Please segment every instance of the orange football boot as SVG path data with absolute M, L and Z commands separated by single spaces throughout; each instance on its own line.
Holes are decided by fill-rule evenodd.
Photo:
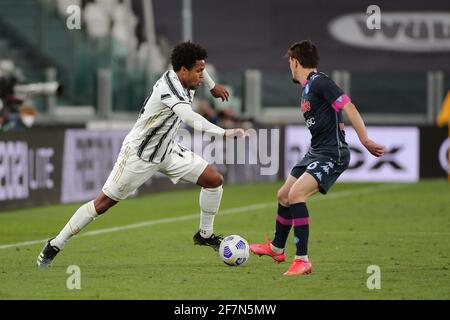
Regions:
M 278 253 L 272 250 L 270 244 L 271 246 L 271 242 L 269 239 L 266 243 L 262 244 L 254 244 L 250 245 L 250 250 L 255 254 L 260 255 L 258 256 L 266 255 L 270 256 L 275 262 L 280 263 L 284 261 L 285 261 L 285 255 L 284 250 L 282 253 Z
M 307 261 L 303 259 L 294 259 L 294 260 L 290 267 L 289 268 L 283 275 L 287 276 L 291 276 L 302 275 L 311 273 L 312 269 L 312 265 L 310 261 Z

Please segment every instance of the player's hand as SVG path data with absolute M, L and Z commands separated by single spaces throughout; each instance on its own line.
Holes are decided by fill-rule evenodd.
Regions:
M 229 95 L 229 93 L 224 86 L 216 84 L 213 89 L 210 90 L 211 94 L 216 98 L 221 98 L 222 101 L 228 101 Z
M 245 130 L 241 128 L 238 128 L 234 129 L 229 129 L 225 130 L 225 137 L 233 137 L 242 138 L 247 136 L 247 134 Z
M 373 141 L 369 139 L 368 138 L 363 144 L 370 153 L 376 157 L 378 157 L 383 156 L 385 151 L 385 147 L 376 143 Z

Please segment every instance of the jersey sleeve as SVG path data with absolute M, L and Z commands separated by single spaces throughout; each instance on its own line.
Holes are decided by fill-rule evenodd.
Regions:
M 223 136 L 225 134 L 225 130 L 213 124 L 199 114 L 193 111 L 191 107 L 187 105 L 178 103 L 176 106 L 174 106 L 173 110 L 182 121 L 195 129 L 215 135 Z
M 166 106 L 171 109 L 175 106 L 179 104 L 186 104 L 190 105 L 191 104 L 188 98 L 184 95 L 179 87 L 177 87 L 176 83 L 169 77 L 168 73 L 166 73 L 159 88 L 159 93 L 161 102 Z
M 313 83 L 312 89 L 320 96 L 322 97 L 331 105 L 340 97 L 344 94 L 343 90 L 339 87 L 330 79 L 326 77 L 320 77 L 316 79 L 315 79 Z
M 191 105 L 191 103 L 186 99 L 184 97 L 178 96 L 168 91 L 164 90 L 163 89 L 160 93 L 160 97 L 161 101 L 164 105 L 172 110 L 176 105 L 180 104 L 184 104 Z

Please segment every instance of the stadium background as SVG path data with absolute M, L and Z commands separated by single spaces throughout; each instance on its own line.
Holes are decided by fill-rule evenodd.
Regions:
M 387 156 L 377 165 L 365 151 L 359 149 L 357 141 L 352 142 L 353 162 L 349 171 L 356 173 L 347 180 L 359 181 L 417 181 L 421 178 L 446 176 L 446 129 L 436 127 L 436 118 L 450 85 L 448 1 L 427 2 L 413 1 L 380 2 L 382 28 L 376 35 L 366 27 L 368 2 L 350 1 L 325 5 L 326 1 L 307 3 L 300 1 L 236 1 L 232 3 L 216 1 L 134 1 L 29 0 L 13 1 L 5 0 L 0 3 L 1 94 L 2 98 L 0 148 L 2 152 L 0 201 L 2 209 L 46 203 L 82 201 L 92 198 L 100 188 L 114 162 L 122 139 L 134 122 L 138 111 L 153 83 L 167 67 L 172 45 L 186 39 L 192 39 L 204 45 L 209 51 L 208 68 L 217 83 L 224 83 L 233 94 L 229 102 L 216 101 L 202 88 L 197 92 L 196 109 L 210 120 L 224 127 L 280 128 L 281 132 L 279 174 L 271 177 L 262 177 L 255 166 L 224 166 L 220 169 L 229 183 L 243 183 L 284 178 L 289 168 L 308 146 L 308 132 L 285 129 L 292 125 L 304 125 L 297 108 L 300 91 L 292 83 L 284 54 L 289 45 L 301 39 L 312 39 L 319 45 L 321 57 L 320 70 L 329 74 L 350 95 L 362 114 L 368 126 L 385 126 L 376 130 L 387 147 Z M 169 185 L 159 176 L 141 191 L 166 190 Z M 59 90 L 21 86 L 57 81 Z M 27 114 L 36 119 L 29 129 L 21 119 Z M 77 17 L 69 5 L 76 5 L 82 10 Z M 81 24 L 70 30 L 75 16 Z M 403 138 L 391 130 L 403 130 Z M 78 134 L 67 129 L 82 130 Z
M 320 70 L 328 74 L 348 93 L 366 121 L 370 135 L 387 146 L 387 155 L 380 159 L 373 159 L 359 144 L 348 127 L 352 156 L 351 166 L 337 188 L 359 190 L 358 185 L 346 182 L 417 184 L 416 196 L 420 195 L 419 181 L 438 177 L 437 195 L 443 226 L 448 222 L 448 185 L 441 183 L 447 177 L 449 140 L 447 128 L 436 126 L 436 119 L 450 86 L 450 6 L 447 0 L 427 1 L 339 1 L 249 0 L 244 1 L 178 0 L 171 1 L 111 0 L 82 1 L 78 0 L 1 0 L 0 5 L 0 122 L 0 210 L 7 219 L 10 214 L 40 211 L 42 205 L 67 204 L 64 210 L 92 198 L 97 194 L 114 164 L 122 139 L 134 123 L 141 105 L 154 82 L 167 67 L 171 48 L 181 40 L 192 39 L 209 49 L 208 69 L 216 82 L 226 84 L 232 94 L 229 102 L 214 101 L 204 88 L 197 91 L 196 110 L 222 127 L 271 128 L 280 130 L 280 143 L 269 147 L 279 151 L 279 170 L 272 176 L 260 176 L 260 164 L 218 166 L 228 185 L 240 185 L 237 190 L 251 191 L 254 183 L 268 183 L 275 199 L 276 185 L 284 179 L 294 160 L 306 152 L 309 139 L 298 105 L 300 89 L 291 82 L 288 64 L 283 55 L 291 44 L 302 39 L 311 39 L 318 45 L 321 56 Z M 175 191 L 191 187 L 183 184 L 174 186 L 164 177 L 158 175 L 139 190 L 140 194 L 171 190 L 192 198 L 193 191 Z M 375 3 L 381 8 L 381 30 L 372 32 L 365 29 L 366 8 Z M 71 29 L 67 26 L 75 11 L 67 11 L 67 7 L 74 4 L 81 8 L 81 29 Z M 31 238 L 22 234 L 15 238 L 13 229 L 8 229 L 1 245 Z M 149 203 L 158 206 L 168 200 L 164 194 Z M 446 262 L 442 270 L 448 270 L 448 258 L 442 257 Z M 267 202 L 267 190 L 261 193 Z M 363 204 L 369 207 L 374 205 L 369 201 Z M 68 216 L 59 219 L 60 225 Z M 448 231 L 442 238 L 448 240 Z

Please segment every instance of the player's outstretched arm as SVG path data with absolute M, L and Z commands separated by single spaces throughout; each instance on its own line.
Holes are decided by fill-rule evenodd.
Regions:
M 369 139 L 364 122 L 360 114 L 354 104 L 349 101 L 343 108 L 344 111 L 347 117 L 358 136 L 360 141 L 371 154 L 377 157 L 384 155 L 384 146 L 377 144 L 373 140 Z
M 210 91 L 214 98 L 221 98 L 222 101 L 228 101 L 229 95 L 229 93 L 224 86 L 215 83 L 205 68 L 203 71 L 204 80 L 205 84 Z
M 184 103 L 180 103 L 175 105 L 172 110 L 178 115 L 183 122 L 197 130 L 209 133 L 215 135 L 229 137 L 245 137 L 245 130 L 240 128 L 234 129 L 230 129 L 226 130 L 215 125 L 209 121 L 199 114 L 193 111 L 189 104 Z

